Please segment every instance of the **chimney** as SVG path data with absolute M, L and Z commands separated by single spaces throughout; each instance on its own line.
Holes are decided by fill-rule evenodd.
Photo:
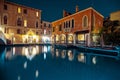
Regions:
M 79 10 L 79 8 L 77 4 L 76 6 L 76 12 L 80 11 Z
M 63 17 L 67 16 L 66 15 L 66 11 L 64 9 L 63 11 Z

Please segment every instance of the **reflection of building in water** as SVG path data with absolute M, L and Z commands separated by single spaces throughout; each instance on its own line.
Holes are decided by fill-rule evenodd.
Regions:
M 23 66 L 25 70 L 27 67 L 27 61 L 26 60 Z
M 96 61 L 96 56 L 90 55 L 88 52 L 87 54 L 83 53 L 79 53 L 77 57 L 79 62 L 81 62 L 87 64 L 96 64 L 97 60 Z
M 60 50 L 56 49 L 56 57 L 59 57 L 59 51 Z
M 22 50 L 22 55 L 24 55 L 30 60 L 32 60 L 35 56 L 36 55 L 39 53 L 39 49 L 38 46 L 31 46 L 27 47 L 23 47 Z
M 68 52 L 68 58 L 71 62 L 74 58 L 74 55 L 70 49 Z
M 93 57 L 92 60 L 93 64 L 96 64 L 96 57 Z
M 61 57 L 64 59 L 66 56 L 66 52 L 67 51 L 63 50 L 61 52 Z
M 86 57 L 84 53 L 80 53 L 79 55 L 78 53 L 78 61 L 84 63 L 86 62 Z
M 48 50 L 47 46 L 42 46 L 42 53 L 47 53 L 48 51 Z
M 15 47 L 11 48 L 7 48 L 6 51 L 6 56 L 5 54 L 6 58 L 7 59 L 12 59 L 14 57 L 15 53 Z

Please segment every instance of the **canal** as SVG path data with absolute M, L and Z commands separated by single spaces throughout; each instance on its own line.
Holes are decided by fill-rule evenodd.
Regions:
M 35 45 L 33 46 L 27 46 L 7 47 L 2 49 L 1 47 L 0 52 L 0 80 L 120 80 L 120 61 L 119 57 L 115 56 L 98 55 L 98 54 L 82 52 L 79 50 L 72 48 L 66 49 L 58 48 L 51 46 L 39 45 L 41 46 Z

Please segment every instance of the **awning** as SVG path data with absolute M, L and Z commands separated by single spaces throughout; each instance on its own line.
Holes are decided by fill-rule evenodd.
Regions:
M 89 33 L 89 30 L 83 30 L 74 32 L 76 34 L 82 34 Z

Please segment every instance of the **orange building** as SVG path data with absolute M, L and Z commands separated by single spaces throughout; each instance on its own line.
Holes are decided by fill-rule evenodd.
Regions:
M 100 38 L 99 34 L 100 30 L 103 25 L 103 18 L 104 18 L 101 14 L 91 7 L 83 10 L 79 11 L 78 6 L 76 6 L 76 13 L 72 14 L 69 13 L 65 11 L 63 11 L 63 18 L 55 21 L 53 22 L 52 23 L 52 36 L 51 38 L 53 43 L 58 43 L 63 44 L 61 43 L 72 44 L 79 44 L 83 45 L 81 44 L 88 46 L 92 46 L 98 44 L 99 44 L 100 40 Z

